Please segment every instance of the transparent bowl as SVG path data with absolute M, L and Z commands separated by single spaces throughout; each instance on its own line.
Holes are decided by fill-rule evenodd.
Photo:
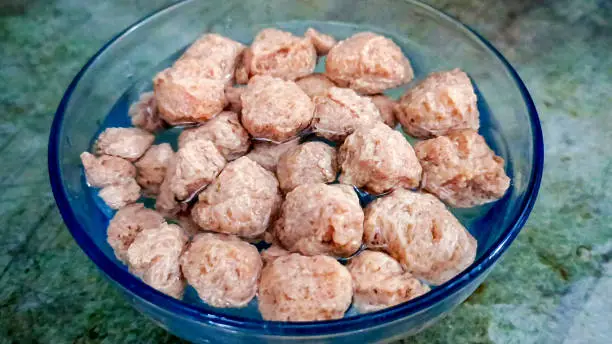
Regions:
M 186 1 L 170 6 L 147 17 L 116 36 L 88 61 L 69 86 L 58 108 L 50 134 L 48 163 L 51 182 L 56 201 L 66 224 L 80 247 L 137 309 L 174 334 L 195 342 L 249 343 L 319 341 L 338 344 L 345 341 L 372 342 L 395 339 L 415 333 L 431 324 L 464 300 L 475 290 L 514 239 L 527 219 L 537 195 L 543 168 L 543 139 L 536 110 L 525 86 L 509 63 L 485 40 L 467 27 L 444 14 L 416 1 L 375 0 L 355 3 L 351 0 L 292 1 L 284 0 L 225 0 L 221 1 Z M 503 199 L 491 205 L 454 212 L 477 239 L 479 247 L 476 261 L 459 275 L 425 295 L 409 302 L 377 312 L 361 315 L 351 313 L 341 320 L 317 322 L 289 323 L 263 321 L 254 310 L 225 310 L 212 308 L 200 303 L 175 300 L 154 290 L 129 273 L 115 258 L 106 241 L 106 228 L 110 214 L 104 210 L 84 182 L 79 154 L 90 148 L 93 138 L 105 126 L 128 126 L 127 106 L 137 98 L 138 93 L 151 87 L 151 77 L 174 60 L 186 46 L 204 32 L 215 31 L 248 44 L 258 29 L 268 26 L 280 27 L 301 34 L 310 25 L 341 39 L 363 29 L 379 32 L 395 39 L 412 61 L 417 80 L 434 71 L 459 67 L 468 73 L 476 86 L 481 114 L 481 133 L 496 152 L 506 159 L 506 169 L 512 180 L 511 187 Z M 403 90 L 399 89 L 389 92 L 397 97 Z

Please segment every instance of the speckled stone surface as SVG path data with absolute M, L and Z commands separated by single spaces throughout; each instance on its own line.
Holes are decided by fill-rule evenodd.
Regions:
M 405 342 L 414 343 L 608 343 L 612 335 L 612 156 L 612 21 L 612 2 L 605 0 L 430 0 L 430 4 L 447 12 L 476 29 L 495 44 L 517 69 L 533 95 L 541 117 L 546 145 L 545 173 L 539 199 L 524 230 L 482 286 L 466 302 L 437 324 Z M 53 115 L 64 90 L 85 61 L 114 33 L 169 1 L 155 0 L 123 1 L 22 0 L 0 2 L 0 343 L 167 343 L 179 341 L 129 307 L 78 247 L 66 229 L 56 208 L 48 183 L 46 164 L 47 139 Z

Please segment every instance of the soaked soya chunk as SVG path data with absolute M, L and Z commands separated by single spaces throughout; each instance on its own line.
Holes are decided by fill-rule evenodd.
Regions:
M 255 38 L 251 46 L 245 51 L 244 58 L 244 64 L 249 76 L 262 75 L 266 75 L 281 78 L 285 80 L 293 80 L 313 73 L 317 60 L 317 54 L 314 46 L 310 39 L 295 36 L 291 33 L 271 28 L 260 30 Z
M 99 135 L 95 145 L 96 154 L 101 155 L 110 155 L 119 157 L 131 161 L 135 161 L 143 155 L 152 144 L 155 139 L 154 135 L 146 131 L 139 128 L 107 128 Z
M 241 113 L 242 109 L 241 94 L 247 89 L 243 87 L 226 86 L 225 91 L 225 95 L 228 103 L 227 110 L 237 113 Z
M 297 146 L 300 140 L 301 139 L 297 138 L 292 140 L 278 144 L 270 142 L 256 142 L 253 144 L 253 148 L 246 156 L 271 172 L 275 172 L 281 155 L 290 149 Z
M 192 210 L 192 216 L 195 222 L 204 230 L 237 235 L 247 238 L 257 238 L 263 234 L 278 211 L 282 199 L 275 176 L 255 162 L 246 157 L 242 157 L 229 163 L 209 187 L 200 194 L 198 202 Z
M 254 137 L 279 142 L 284 141 L 296 136 L 299 132 L 309 126 L 313 116 L 314 106 L 311 100 L 294 82 L 268 76 L 255 76 L 250 80 L 246 90 L 241 96 L 242 104 L 242 123 L 245 129 Z
M 354 90 L 343 88 L 331 87 L 324 96 L 315 96 L 313 100 L 315 105 L 314 116 L 312 123 L 312 127 L 316 134 L 332 141 L 341 142 L 359 127 L 363 126 L 370 127 L 382 120 L 378 108 L 369 98 L 358 95 Z
M 121 183 L 136 176 L 136 169 L 132 163 L 124 159 L 117 157 L 108 155 L 104 155 L 97 157 L 87 152 L 83 152 L 80 156 L 83 165 L 87 181 L 90 186 L 99 188 L 114 184 Z
M 384 123 L 388 125 L 389 127 L 394 128 L 397 123 L 396 114 L 398 103 L 394 100 L 384 95 L 375 95 L 369 97 L 371 101 L 375 104 L 379 111 L 382 119 Z
M 315 48 L 317 54 L 321 56 L 326 55 L 337 42 L 334 37 L 320 32 L 313 28 L 308 28 L 304 35 L 306 38 L 310 39 Z
M 351 276 L 347 269 L 331 257 L 320 255 L 309 257 L 294 253 L 289 255 L 279 257 L 266 264 L 261 274 L 258 296 L 258 303 L 260 312 L 265 320 L 284 321 L 315 321 L 341 319 L 351 303 L 352 295 L 352 281 Z
M 296 84 L 310 97 L 314 99 L 315 96 L 325 96 L 330 88 L 335 87 L 335 84 L 330 80 L 323 74 L 317 73 L 313 73 L 315 74 L 308 75 L 297 80 L 296 79 Z
M 194 60 L 200 65 L 203 70 L 201 76 L 209 79 L 220 80 L 227 84 L 231 84 L 233 80 L 235 69 L 239 59 L 245 47 L 243 44 L 217 34 L 211 33 L 203 35 L 190 46 L 181 57 L 180 60 Z
M 410 82 L 413 77 L 413 71 L 409 61 L 398 46 L 390 39 L 371 32 L 363 32 L 354 35 L 345 40 L 339 42 L 328 52 L 326 63 L 326 75 L 339 86 L 351 88 L 362 94 L 375 94 L 383 91 Z
M 394 259 L 390 256 L 382 252 L 366 250 L 351 259 L 347 267 L 352 276 L 354 293 L 353 304 L 356 309 L 362 313 L 372 312 L 393 306 L 410 300 L 426 293 L 430 290 L 428 286 L 423 284 L 417 279 L 409 273 L 404 271 L 401 265 Z
M 462 208 L 472 207 L 494 201 L 503 197 L 510 184 L 510 180 L 504 170 L 504 159 L 496 155 L 488 146 L 484 138 L 475 131 L 467 129 L 453 132 L 447 135 L 417 143 L 415 151 L 423 168 L 423 175 L 422 188 L 438 197 L 450 206 Z
M 202 122 L 208 120 L 223 110 L 227 103 L 225 95 L 225 79 L 213 79 L 209 77 L 209 72 L 195 59 L 180 59 L 173 67 L 163 70 L 154 77 L 154 91 L 159 113 L 163 120 L 172 125 L 178 125 L 187 123 Z
M 141 197 L 141 189 L 140 187 L 134 178 L 130 178 L 122 182 L 106 186 L 99 191 L 98 195 L 111 209 L 120 209 L 129 204 L 136 202 Z
M 433 73 L 405 93 L 399 101 L 399 110 L 396 115 L 403 128 L 409 135 L 419 138 L 428 138 L 445 135 L 452 131 L 464 129 L 479 130 L 479 113 L 477 105 L 477 98 L 470 80 L 466 73 L 458 69 Z
M 372 193 L 383 193 L 397 187 L 414 188 L 419 186 L 422 169 L 412 147 L 402 134 L 392 129 L 383 123 L 379 122 L 371 127 L 361 127 L 347 137 L 339 150 L 338 157 L 341 173 L 338 180 L 342 183 L 362 187 Z
M 131 118 L 132 125 L 153 133 L 163 129 L 166 125 L 164 121 L 160 118 L 155 98 L 153 92 L 146 92 L 139 95 L 139 100 L 130 106 L 128 113 Z
M 223 156 L 228 160 L 233 160 L 243 155 L 248 151 L 250 144 L 250 140 L 248 132 L 243 128 L 236 113 L 228 111 L 224 111 L 215 116 L 214 118 L 206 122 L 199 127 L 184 129 L 178 139 L 179 149 L 186 146 L 187 142 L 195 140 L 208 140 L 212 142 Z
M 114 216 L 110 221 L 107 231 L 107 240 L 110 246 L 112 247 L 117 258 L 127 264 L 127 250 L 133 242 L 138 234 L 144 230 L 153 228 L 157 228 L 165 221 L 162 215 L 151 209 L 146 209 L 142 203 L 135 203 L 118 210 Z
M 170 189 L 174 195 L 175 199 L 181 201 L 187 199 L 211 183 L 214 179 L 221 171 L 226 164 L 226 160 L 211 141 L 198 139 L 188 142 L 175 153 L 173 164 L 174 162 L 173 170 L 167 169 L 173 174 L 169 174 L 165 177 L 169 179 Z
M 453 215 L 446 208 L 444 204 L 433 195 L 409 191 L 404 189 L 397 189 L 390 194 L 376 200 L 367 207 L 365 212 L 364 233 L 364 242 L 369 247 L 382 249 L 400 262 L 405 269 L 416 277 L 435 285 L 439 285 L 451 279 L 470 265 L 474 260 L 476 252 L 477 242 Z
M 149 196 L 156 195 L 159 193 L 160 186 L 165 178 L 167 166 L 174 153 L 171 146 L 167 143 L 160 144 L 151 146 L 143 156 L 133 164 L 137 167 L 137 173 L 136 180 L 142 188 L 144 193 Z
M 336 177 L 338 168 L 337 163 L 336 149 L 322 142 L 306 142 L 284 153 L 279 160 L 276 173 L 281 190 L 286 193 L 292 190 L 299 185 L 315 183 L 328 183 L 334 181 Z
M 182 275 L 179 260 L 184 249 L 188 239 L 181 227 L 173 224 L 168 224 L 164 222 L 159 227 L 144 230 L 138 234 L 127 250 L 127 262 L 131 272 L 142 279 L 145 283 L 161 292 L 178 299 L 182 298 L 185 287 L 185 282 Z
M 345 185 L 330 185 L 320 183 L 300 185 L 286 195 L 279 219 L 274 223 L 273 234 L 276 240 L 287 250 L 311 256 L 321 254 L 331 255 L 341 257 L 348 257 L 357 251 L 361 246 L 362 242 L 364 214 L 357 196 L 352 187 Z
M 257 292 L 257 284 L 263 264 L 256 247 L 235 237 L 230 235 L 211 233 L 202 233 L 195 236 L 185 252 L 181 257 L 181 267 L 187 281 L 197 292 L 199 297 L 208 304 L 215 307 L 232 307 L 236 308 L 245 307 Z
M 264 264 L 267 264 L 280 257 L 286 256 L 292 253 L 288 251 L 279 246 L 275 245 L 272 245 L 267 249 L 261 252 L 261 257 Z
M 155 209 L 166 217 L 173 218 L 177 216 L 177 214 L 185 208 L 185 204 L 179 203 L 174 194 L 171 187 L 171 182 L 176 170 L 176 153 L 169 161 L 166 170 L 166 174 L 162 183 L 159 189 L 159 193 L 156 198 Z

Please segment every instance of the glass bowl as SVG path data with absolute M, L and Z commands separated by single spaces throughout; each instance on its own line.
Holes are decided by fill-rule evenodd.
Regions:
M 106 44 L 88 61 L 69 86 L 57 110 L 50 135 L 48 164 L 51 182 L 56 201 L 67 226 L 82 249 L 137 309 L 174 334 L 195 342 L 239 342 L 262 343 L 319 341 L 337 344 L 349 340 L 368 342 L 392 340 L 415 333 L 431 324 L 464 300 L 474 291 L 512 242 L 527 219 L 537 195 L 543 168 L 543 140 L 537 113 L 527 89 L 514 70 L 495 48 L 472 30 L 444 14 L 416 1 L 373 0 L 355 3 L 351 0 L 321 0 L 299 1 L 277 0 L 245 0 L 195 1 L 180 2 L 154 13 L 125 30 Z M 204 32 L 214 31 L 249 44 L 257 31 L 270 25 L 302 34 L 309 25 L 342 39 L 358 31 L 369 30 L 387 35 L 400 45 L 412 62 L 417 80 L 433 71 L 460 68 L 469 74 L 476 88 L 481 119 L 481 133 L 494 150 L 506 160 L 506 169 L 513 182 L 504 198 L 490 205 L 454 212 L 479 242 L 476 261 L 459 275 L 425 295 L 406 303 L 377 312 L 360 315 L 349 312 L 345 318 L 333 321 L 290 323 L 264 321 L 254 310 L 215 309 L 200 303 L 179 301 L 157 292 L 132 275 L 116 259 L 106 241 L 106 227 L 111 214 L 102 207 L 85 183 L 79 157 L 80 153 L 89 149 L 96 134 L 106 126 L 128 126 L 127 108 L 143 90 L 151 89 L 151 77 L 158 71 L 171 64 L 184 48 Z M 396 97 L 405 87 L 388 92 Z

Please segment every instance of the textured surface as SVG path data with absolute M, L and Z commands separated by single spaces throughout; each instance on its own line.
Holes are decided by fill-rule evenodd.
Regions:
M 429 0 L 431 4 L 469 24 L 493 42 L 517 68 L 533 95 L 542 120 L 546 146 L 545 174 L 538 202 L 522 233 L 477 292 L 442 321 L 406 342 L 421 343 L 606 343 L 612 334 L 609 324 L 612 312 L 612 185 L 608 177 L 612 172 L 610 104 L 612 77 L 612 62 L 610 58 L 612 3 L 606 0 L 551 0 L 529 1 Z M 51 195 L 46 168 L 47 137 L 53 114 L 67 85 L 86 60 L 108 39 L 120 29 L 169 1 L 158 0 L 86 2 L 75 0 L 35 1 L 0 1 L 0 89 L 0 279 L 0 343 L 22 342 L 65 343 L 173 343 L 179 341 L 130 308 L 115 289 L 106 281 L 78 247 L 64 226 Z

